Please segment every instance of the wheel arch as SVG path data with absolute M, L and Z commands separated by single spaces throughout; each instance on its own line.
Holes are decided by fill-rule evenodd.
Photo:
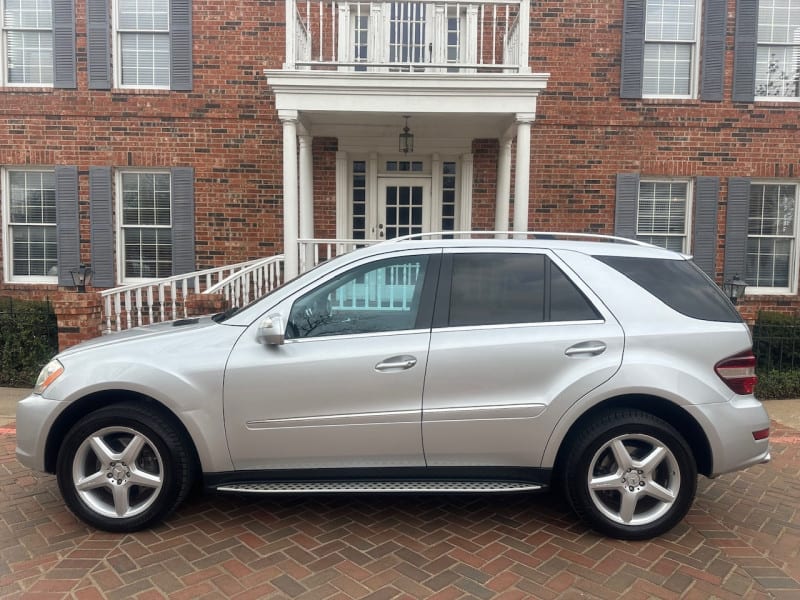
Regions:
M 190 451 L 190 458 L 194 470 L 198 476 L 201 472 L 198 452 L 191 435 L 182 421 L 165 405 L 153 398 L 144 394 L 129 390 L 105 390 L 90 394 L 72 402 L 58 417 L 50 429 L 45 446 L 44 466 L 47 473 L 55 473 L 58 455 L 61 444 L 69 430 L 83 417 L 98 409 L 124 403 L 136 404 L 158 413 L 161 417 L 167 421 L 183 439 Z
M 657 396 L 640 394 L 630 394 L 610 398 L 591 407 L 578 417 L 569 428 L 560 443 L 555 462 L 555 473 L 560 473 L 566 455 L 577 433 L 591 420 L 598 414 L 607 410 L 620 408 L 635 409 L 649 413 L 665 421 L 671 425 L 682 435 L 692 452 L 699 473 L 708 476 L 712 473 L 713 457 L 712 450 L 706 434 L 700 424 L 685 410 L 680 406 L 668 400 Z

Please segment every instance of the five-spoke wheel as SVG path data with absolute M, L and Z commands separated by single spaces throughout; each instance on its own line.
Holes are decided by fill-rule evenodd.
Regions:
M 127 404 L 121 404 L 95 411 L 77 423 L 66 436 L 59 453 L 57 468 L 59 486 L 67 504 L 76 515 L 98 528 L 113 531 L 131 531 L 145 527 L 164 517 L 185 497 L 190 485 L 191 468 L 186 445 L 172 426 L 157 413 L 150 414 L 140 407 Z
M 696 466 L 686 442 L 676 430 L 663 420 L 638 410 L 621 409 L 598 414 L 572 442 L 565 460 L 566 476 L 564 480 L 566 494 L 575 511 L 599 531 L 622 539 L 641 539 L 654 536 L 669 530 L 685 515 L 692 503 L 696 488 Z

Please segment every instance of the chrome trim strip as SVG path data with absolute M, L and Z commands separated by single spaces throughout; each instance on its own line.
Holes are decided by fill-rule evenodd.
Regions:
M 452 407 L 423 409 L 423 422 L 454 421 L 510 419 L 522 419 L 539 417 L 546 409 L 546 404 L 515 404 L 513 405 L 489 405 L 466 407 Z
M 371 424 L 394 424 L 419 423 L 421 419 L 421 414 L 419 410 L 382 412 L 368 413 L 355 413 L 343 415 L 328 415 L 257 420 L 248 421 L 246 425 L 248 429 L 253 430 L 278 429 L 306 427 L 320 427 L 349 426 Z
M 432 333 L 454 331 L 467 331 L 486 330 L 537 327 L 562 326 L 589 325 L 602 325 L 607 322 L 601 319 L 599 320 L 573 321 L 548 321 L 524 323 L 497 324 L 487 325 L 477 325 L 450 327 L 441 327 L 433 328 Z

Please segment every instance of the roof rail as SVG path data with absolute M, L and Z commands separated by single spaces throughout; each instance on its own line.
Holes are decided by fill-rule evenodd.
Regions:
M 525 232 L 503 231 L 483 231 L 473 230 L 471 231 L 444 231 L 420 233 L 397 237 L 386 240 L 382 243 L 390 243 L 420 239 L 465 239 L 482 238 L 488 236 L 496 237 L 506 236 L 510 239 L 526 239 L 557 239 L 562 238 L 605 241 L 616 242 L 647 247 L 655 247 L 651 244 L 633 239 L 616 236 L 590 233 L 529 231 Z

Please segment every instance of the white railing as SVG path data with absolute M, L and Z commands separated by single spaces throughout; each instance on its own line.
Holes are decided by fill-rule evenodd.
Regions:
M 203 270 L 156 280 L 117 287 L 101 292 L 103 311 L 103 320 L 106 332 L 123 330 L 138 326 L 184 318 L 187 314 L 185 302 L 190 294 L 203 292 L 243 270 L 251 268 L 265 261 L 265 259 L 257 259 L 237 264 Z
M 530 0 L 420 0 L 413 2 L 310 0 L 287 0 L 287 10 L 295 14 L 295 19 L 287 19 L 287 25 L 294 30 L 287 32 L 287 48 L 286 67 L 290 69 L 318 69 L 360 71 L 451 72 L 527 72 Z
M 242 269 L 207 289 L 204 293 L 209 294 L 220 293 L 224 295 L 229 308 L 238 308 L 264 296 L 269 292 L 283 283 L 285 278 L 283 255 L 277 255 L 260 261 Z
M 351 251 L 357 248 L 364 246 L 372 245 L 380 242 L 382 240 L 346 239 L 299 239 L 299 252 L 300 272 L 302 273 L 319 264 L 334 257 Z

